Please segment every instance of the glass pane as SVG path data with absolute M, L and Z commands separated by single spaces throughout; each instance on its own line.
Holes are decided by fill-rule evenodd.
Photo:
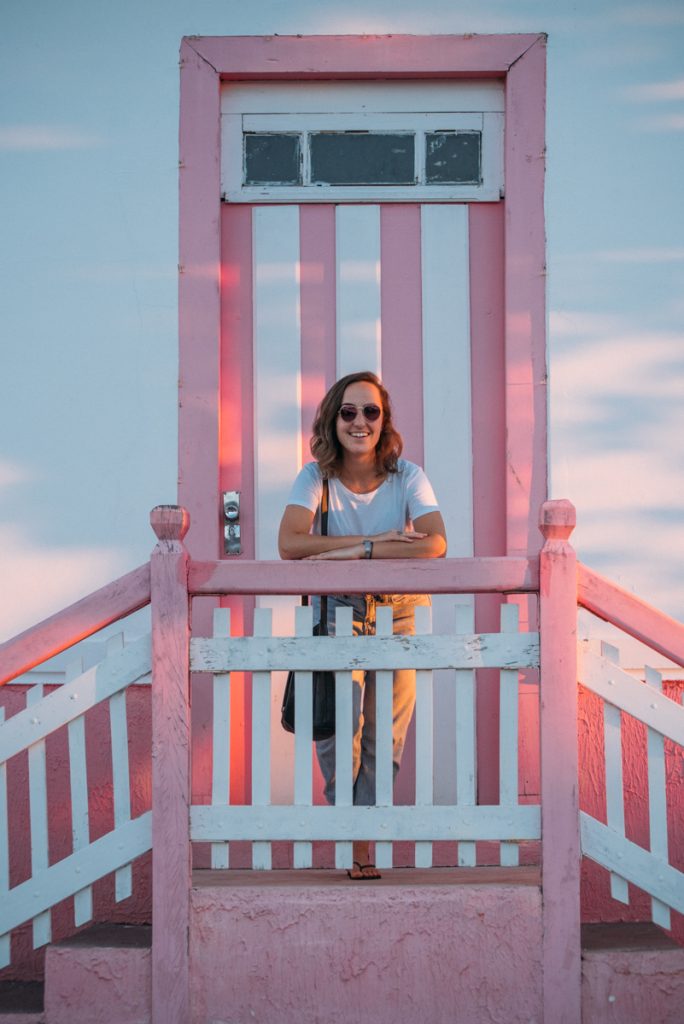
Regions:
M 426 184 L 481 184 L 481 131 L 439 131 L 426 133 Z
M 299 134 L 273 133 L 244 133 L 244 184 L 249 185 L 271 184 L 276 185 L 301 185 L 301 150 Z
M 414 162 L 414 135 L 407 133 L 397 134 L 357 132 L 319 132 L 310 135 L 311 182 L 318 184 L 343 185 L 394 185 L 415 183 Z

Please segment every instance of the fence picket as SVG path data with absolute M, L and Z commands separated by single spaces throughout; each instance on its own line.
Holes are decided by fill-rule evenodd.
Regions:
M 269 806 L 271 793 L 271 730 L 270 726 L 271 698 L 271 671 L 254 671 L 252 678 L 252 806 Z M 254 841 L 252 845 L 252 865 L 254 870 L 270 870 L 272 866 L 271 846 L 270 842 Z M 272 610 L 268 608 L 256 608 L 254 614 L 254 637 L 270 637 L 272 633 Z
M 85 718 L 81 715 L 68 723 L 69 770 L 72 820 L 73 852 L 86 848 L 90 843 L 89 821 L 87 766 L 85 740 Z M 74 920 L 77 927 L 92 920 L 92 887 L 86 887 L 74 895 Z M 65 670 L 65 683 L 73 682 L 83 674 L 83 657 L 77 657 L 68 663 Z
M 294 802 L 297 807 L 309 807 L 312 803 L 312 763 L 313 673 L 300 671 L 296 673 L 295 682 L 295 767 Z M 311 605 L 299 605 L 295 611 L 295 631 L 297 636 L 312 636 L 313 610 Z M 296 869 L 303 869 L 312 867 L 312 844 L 308 842 L 295 841 L 293 849 L 293 864 Z
M 9 830 L 7 788 L 6 762 L 2 761 L 0 765 L 0 904 L 2 904 L 9 889 Z M 9 965 L 11 957 L 10 950 L 10 933 L 0 935 L 0 969 Z M 5 722 L 5 708 L 0 706 L 0 725 Z
M 130 803 L 130 782 L 126 701 L 126 691 L 122 690 L 110 697 L 109 706 L 112 764 L 113 795 L 114 811 L 114 828 L 118 829 L 131 818 Z M 119 902 L 130 897 L 132 893 L 132 866 L 128 864 L 115 871 L 115 900 Z M 107 658 L 124 650 L 124 635 L 120 633 L 107 639 L 106 645 Z
M 351 807 L 353 802 L 352 748 L 353 730 L 352 722 L 353 708 L 353 682 L 352 671 L 336 671 L 336 720 L 335 753 L 336 762 L 335 775 L 335 807 Z M 351 637 L 353 628 L 353 610 L 349 607 L 337 607 L 336 612 L 336 637 Z M 335 861 L 337 869 L 352 868 L 353 846 L 351 839 L 335 842 Z
M 653 855 L 668 862 L 668 844 L 664 737 L 648 727 L 647 732 L 647 757 L 648 769 L 650 850 Z M 652 901 L 652 920 L 661 927 L 668 930 L 672 927 L 670 908 L 653 896 Z M 658 693 L 662 692 L 662 676 L 656 671 L 646 665 L 645 672 L 646 684 L 651 687 Z
M 213 676 L 213 705 L 212 786 L 211 801 L 212 805 L 230 804 L 230 706 L 231 678 L 229 673 L 218 673 Z M 230 636 L 230 608 L 215 608 L 213 614 L 213 637 Z M 229 842 L 220 842 L 211 844 L 211 866 L 215 869 L 229 868 Z
M 376 805 L 388 807 L 393 805 L 393 731 L 392 727 L 393 713 L 393 670 L 383 669 L 376 671 Z M 376 636 L 393 636 L 393 610 L 391 606 L 376 606 Z M 375 845 L 375 858 L 377 867 L 391 869 L 393 860 L 393 847 L 392 842 L 377 841 Z
M 607 826 L 623 836 L 625 835 L 624 801 L 622 756 L 621 711 L 605 701 L 604 706 L 604 730 Z M 611 871 L 610 880 L 611 894 L 613 898 L 627 904 L 629 903 L 628 881 Z M 602 641 L 601 648 L 601 655 L 615 665 L 619 665 L 619 650 L 612 645 Z
M 431 670 L 416 670 L 416 794 L 415 798 L 417 806 L 429 806 L 433 805 L 434 787 L 434 723 L 433 678 Z M 415 635 L 429 635 L 432 630 L 432 608 L 425 606 L 417 606 L 415 610 Z M 415 867 L 420 868 L 428 868 L 432 866 L 432 843 L 428 841 L 416 841 L 415 846 Z
M 31 871 L 33 876 L 48 869 L 48 826 L 47 809 L 45 740 L 41 739 L 28 748 L 31 848 Z M 51 911 L 47 910 L 33 918 L 33 947 L 38 948 L 51 942 Z M 43 698 L 43 686 L 40 684 L 31 688 L 26 695 L 27 708 L 35 708 Z M 34 711 L 33 718 L 37 718 L 38 714 Z
M 456 801 L 458 806 L 475 806 L 476 800 L 476 727 L 475 673 L 471 670 L 457 670 L 455 674 L 456 698 Z M 456 605 L 456 634 L 461 635 L 474 633 L 474 608 L 472 604 Z M 458 842 L 458 866 L 476 866 L 476 843 L 471 841 Z
M 500 719 L 499 734 L 500 756 L 500 777 L 499 800 L 502 807 L 518 807 L 518 744 L 519 678 L 517 670 L 500 670 Z M 517 633 L 519 628 L 519 606 L 515 604 L 502 604 L 501 609 L 501 633 Z M 502 842 L 500 846 L 500 862 L 502 866 L 519 866 L 519 849 L 517 844 Z

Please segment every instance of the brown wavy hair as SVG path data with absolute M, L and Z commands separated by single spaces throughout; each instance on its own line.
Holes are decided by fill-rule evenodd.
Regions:
M 376 386 L 380 393 L 382 406 L 383 420 L 380 438 L 376 447 L 376 464 L 378 472 L 391 473 L 397 472 L 397 464 L 403 448 L 403 440 L 393 424 L 391 402 L 388 392 L 376 375 L 370 371 L 363 371 L 347 375 L 336 382 L 329 390 L 319 405 L 313 425 L 310 446 L 313 457 L 317 461 L 322 474 L 326 478 L 338 476 L 342 466 L 343 456 L 343 449 L 337 437 L 336 422 L 339 410 L 343 402 L 344 393 L 349 385 L 359 382 L 367 382 Z

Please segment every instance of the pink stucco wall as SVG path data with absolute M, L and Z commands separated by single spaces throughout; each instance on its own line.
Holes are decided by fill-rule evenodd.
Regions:
M 263 1024 L 369 1021 L 379 1024 L 414 1024 L 419 1021 L 471 1024 L 475 1021 L 538 1024 L 541 1020 L 541 900 L 538 886 L 505 884 L 452 885 L 436 882 L 415 884 L 394 882 L 390 875 L 380 884 L 350 883 L 341 872 L 318 884 L 276 884 L 196 887 L 193 891 L 191 917 L 191 992 L 193 1024 L 256 1020 Z

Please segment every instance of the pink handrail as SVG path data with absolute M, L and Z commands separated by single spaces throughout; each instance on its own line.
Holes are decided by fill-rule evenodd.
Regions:
M 603 620 L 609 622 L 677 664 L 684 667 L 684 625 L 580 563 L 577 564 L 577 594 L 578 604 Z
M 538 559 L 517 557 L 483 557 L 473 558 L 358 561 L 268 561 L 227 560 L 190 563 L 188 589 L 192 596 L 223 594 L 227 593 L 257 595 L 261 594 L 380 593 L 498 593 L 531 592 L 538 590 L 539 582 Z
M 0 687 L 8 682 L 46 660 L 58 654 L 114 622 L 150 603 L 150 564 L 146 563 L 0 645 Z

